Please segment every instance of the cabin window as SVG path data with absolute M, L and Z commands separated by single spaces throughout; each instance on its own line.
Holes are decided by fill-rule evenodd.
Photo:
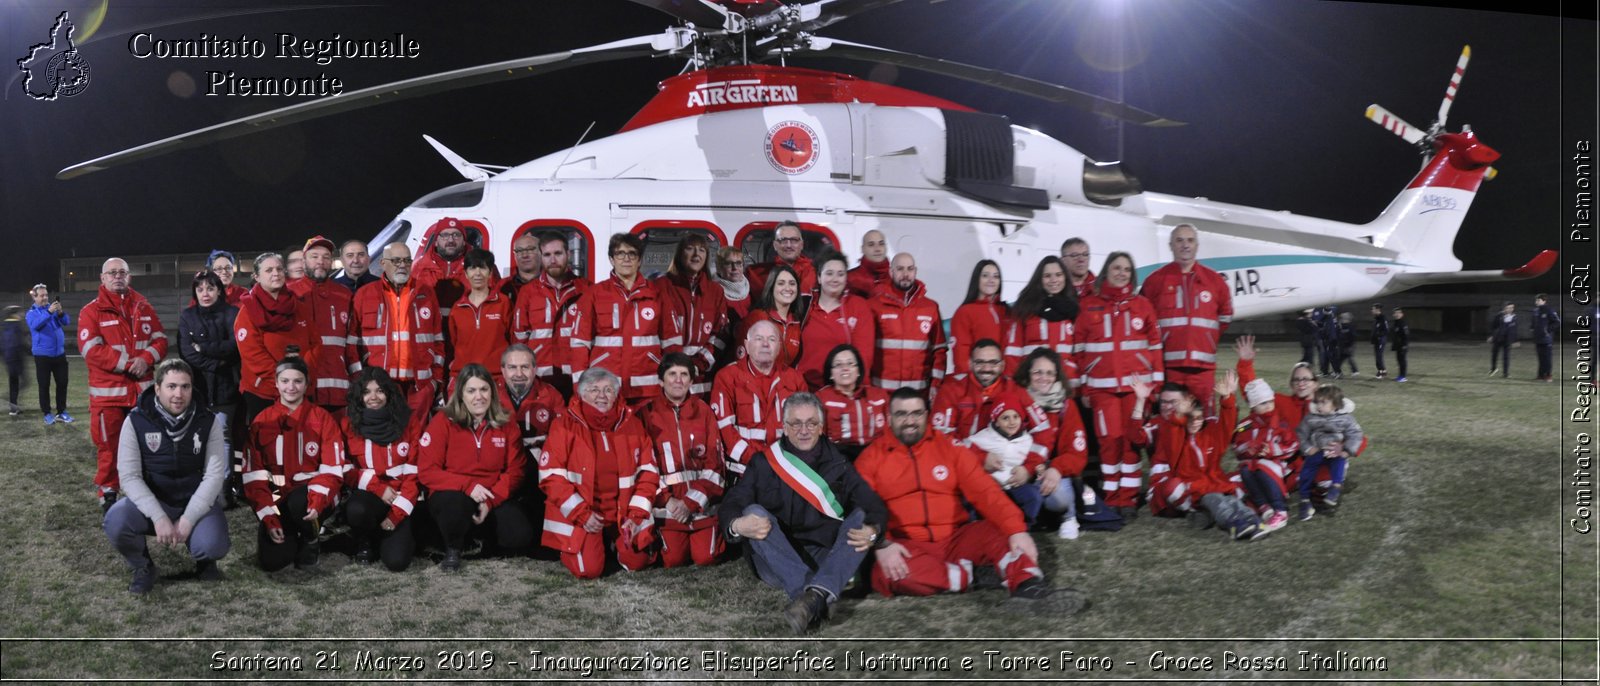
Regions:
M 413 206 L 421 208 L 468 208 L 475 207 L 482 202 L 485 184 L 482 180 L 456 184 L 429 194 L 418 200 Z
M 531 232 L 537 235 L 548 232 L 558 234 L 566 239 L 569 263 L 575 275 L 581 277 L 590 277 L 594 272 L 594 257 L 595 251 L 593 233 L 581 222 L 565 219 L 538 219 L 523 223 L 514 234 L 511 242 L 514 244 L 516 239 L 525 233 Z

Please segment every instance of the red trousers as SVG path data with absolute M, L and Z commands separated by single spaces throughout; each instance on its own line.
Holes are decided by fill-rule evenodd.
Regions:
M 1215 369 L 1208 369 L 1173 367 L 1167 367 L 1165 371 L 1165 379 L 1170 382 L 1182 384 L 1194 395 L 1199 406 L 1205 409 L 1208 414 L 1215 412 Z
M 1029 556 L 1012 553 L 1006 536 L 992 522 L 980 520 L 960 526 L 949 538 L 942 541 L 926 542 L 895 539 L 910 550 L 911 556 L 905 560 L 910 573 L 899 581 L 889 581 L 880 567 L 874 566 L 871 582 L 873 589 L 886 596 L 899 595 L 925 596 L 943 592 L 963 592 L 972 586 L 974 565 L 996 565 L 1008 591 L 1030 578 L 1044 576 L 1034 560 Z
M 664 567 L 676 567 L 688 565 L 692 559 L 693 564 L 702 566 L 716 563 L 724 551 L 725 542 L 718 526 L 718 517 L 709 517 L 702 520 L 692 520 L 692 526 L 701 528 L 694 529 L 674 521 L 658 520 L 657 532 L 661 539 L 661 556 Z
M 102 407 L 91 406 L 90 415 L 90 430 L 91 438 L 96 447 L 96 470 L 94 482 L 100 492 L 120 490 L 120 482 L 117 470 L 117 453 L 123 424 L 131 408 L 106 406 Z
M 649 549 L 642 551 L 634 550 L 625 542 L 619 540 L 618 529 L 614 526 L 609 526 L 599 534 L 584 534 L 578 552 L 574 553 L 561 552 L 561 562 L 575 577 L 587 579 L 598 578 L 604 571 L 608 548 L 615 548 L 617 561 L 628 571 L 636 571 L 652 564 L 656 558 L 654 550 Z
M 1141 460 L 1130 441 L 1131 434 L 1140 430 L 1140 426 L 1132 421 L 1131 414 L 1137 400 L 1134 394 L 1130 393 L 1091 393 L 1088 397 L 1093 415 L 1094 429 L 1098 438 L 1105 504 L 1112 507 L 1135 507 L 1142 482 Z

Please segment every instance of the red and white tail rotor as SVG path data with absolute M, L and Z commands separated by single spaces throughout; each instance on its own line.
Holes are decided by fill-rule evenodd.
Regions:
M 1459 91 L 1466 67 L 1471 55 L 1470 45 L 1464 46 L 1449 82 L 1435 120 L 1425 129 L 1416 127 L 1378 104 L 1369 105 L 1365 113 L 1366 118 L 1378 124 L 1419 149 L 1425 159 L 1434 153 L 1435 141 L 1440 135 L 1447 133 L 1445 125 L 1449 111 Z M 1487 178 L 1493 179 L 1497 172 L 1491 167 L 1487 173 Z

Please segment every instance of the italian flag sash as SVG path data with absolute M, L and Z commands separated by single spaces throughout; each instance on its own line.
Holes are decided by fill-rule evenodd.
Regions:
M 808 503 L 823 514 L 836 520 L 843 520 L 843 510 L 827 482 L 802 460 L 777 446 L 772 446 L 769 452 L 770 461 L 780 479 L 803 498 Z

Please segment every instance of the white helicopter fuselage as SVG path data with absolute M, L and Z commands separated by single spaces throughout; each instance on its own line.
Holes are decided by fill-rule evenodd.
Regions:
M 719 245 L 742 245 L 752 231 L 769 230 L 775 221 L 794 220 L 826 238 L 855 262 L 864 232 L 883 231 L 891 251 L 915 255 L 921 277 L 947 318 L 963 300 L 973 265 L 988 257 L 1001 265 L 1006 300 L 1016 296 L 1042 257 L 1058 254 L 1065 238 L 1082 236 L 1091 246 L 1093 270 L 1113 250 L 1131 253 L 1141 277 L 1170 260 L 1167 238 L 1174 225 L 1187 222 L 1199 227 L 1201 262 L 1224 274 L 1233 290 L 1235 317 L 1261 317 L 1332 303 L 1365 299 L 1411 286 L 1394 279 L 1405 272 L 1457 272 L 1461 267 L 1448 248 L 1476 189 L 1412 185 L 1373 223 L 1357 225 L 1199 199 L 1136 191 L 1111 202 L 1091 200 L 1085 190 L 1085 167 L 1097 164 L 1073 148 L 1033 130 L 1010 126 L 1015 186 L 1044 190 L 1049 206 L 1035 209 L 973 199 L 948 187 L 946 173 L 947 132 L 940 109 L 849 103 L 759 106 L 676 118 L 629 130 L 525 163 L 487 179 L 438 191 L 405 210 L 379 240 L 386 241 L 404 226 L 413 251 L 423 249 L 424 231 L 441 217 L 452 217 L 481 225 L 500 264 L 511 265 L 511 241 L 520 233 L 548 226 L 573 226 L 588 245 L 576 247 L 580 269 L 597 280 L 610 274 L 603 249 L 612 233 L 691 229 L 703 231 Z M 810 155 L 782 160 L 781 135 L 798 130 Z M 1419 233 L 1429 233 L 1426 251 L 1398 249 Z M 474 184 L 483 185 L 478 202 L 441 203 L 440 197 L 471 197 Z

